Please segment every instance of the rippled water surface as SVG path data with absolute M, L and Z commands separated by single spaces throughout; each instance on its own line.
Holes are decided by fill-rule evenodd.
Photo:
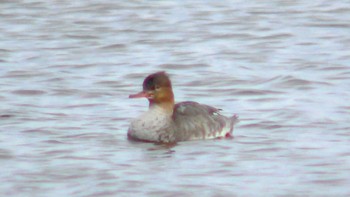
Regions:
M 350 196 L 350 29 L 350 2 L 317 0 L 279 1 L 101 1 L 48 1 L 21 0 L 17 1 L 1 1 L 0 7 L 0 196 L 253 196 Z M 234 139 L 182 142 L 170 147 L 148 143 L 135 143 L 127 140 L 126 133 L 130 120 L 146 110 L 148 104 L 146 100 L 129 100 L 128 95 L 139 91 L 144 77 L 151 73 L 161 70 L 167 71 L 171 77 L 177 101 L 192 100 L 224 109 L 226 115 L 238 114 L 241 121 L 234 130 Z

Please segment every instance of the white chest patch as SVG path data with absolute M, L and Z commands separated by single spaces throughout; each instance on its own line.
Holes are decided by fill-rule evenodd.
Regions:
M 128 134 L 133 137 L 138 139 L 152 141 L 156 141 L 159 139 L 159 135 L 165 132 L 165 131 L 170 125 L 171 120 L 171 116 L 160 109 L 156 108 L 153 108 L 143 114 L 138 118 L 132 121 L 129 129 Z

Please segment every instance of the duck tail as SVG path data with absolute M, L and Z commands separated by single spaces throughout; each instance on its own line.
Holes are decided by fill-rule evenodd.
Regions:
M 228 138 L 233 138 L 233 134 L 232 134 L 234 129 L 234 125 L 238 123 L 239 122 L 238 115 L 234 114 L 236 115 L 233 115 L 230 119 L 231 123 L 230 121 L 230 129 L 228 133 L 226 133 L 225 137 Z
M 230 118 L 231 120 L 232 126 L 238 123 L 239 121 L 240 123 L 239 116 L 235 114 Z

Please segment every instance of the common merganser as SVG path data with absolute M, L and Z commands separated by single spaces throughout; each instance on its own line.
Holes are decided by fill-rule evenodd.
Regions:
M 220 114 L 218 109 L 210 106 L 189 101 L 175 104 L 174 99 L 171 82 L 168 76 L 165 72 L 157 72 L 146 77 L 143 83 L 143 91 L 136 94 L 129 95 L 129 98 L 139 98 L 144 97 L 148 99 L 149 103 L 149 110 L 136 119 L 132 121 L 128 131 L 128 136 L 130 139 L 149 142 L 170 143 L 180 141 L 207 139 L 211 139 L 225 137 L 232 137 L 232 134 L 234 126 L 238 121 L 238 116 L 226 117 Z

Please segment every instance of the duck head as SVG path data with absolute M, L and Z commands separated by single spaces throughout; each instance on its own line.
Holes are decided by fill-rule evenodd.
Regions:
M 171 110 L 172 112 L 174 105 L 174 96 L 173 94 L 171 82 L 168 76 L 165 72 L 159 72 L 152 74 L 145 78 L 143 84 L 143 90 L 140 92 L 136 94 L 129 95 L 129 98 L 147 98 L 149 102 L 149 106 L 151 107 L 155 105 L 159 106 L 167 110 Z

